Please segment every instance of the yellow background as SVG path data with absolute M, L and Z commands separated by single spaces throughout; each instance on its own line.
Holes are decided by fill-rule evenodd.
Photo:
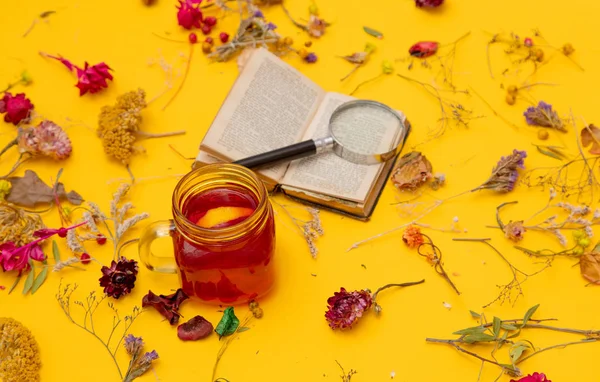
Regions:
M 441 206 L 422 222 L 449 228 L 455 215 L 469 234 L 449 234 L 425 229 L 443 251 L 446 268 L 463 294 L 458 297 L 422 258 L 404 246 L 398 232 L 346 253 L 346 249 L 354 242 L 410 221 L 392 203 L 412 197 L 398 192 L 388 183 L 371 222 L 365 223 L 322 212 L 325 236 L 318 240 L 319 257 L 312 260 L 304 242 L 281 213 L 277 220 L 277 288 L 261 302 L 265 315 L 230 345 L 216 375 L 232 381 L 340 381 L 340 371 L 335 361 L 358 371 L 351 381 L 386 381 L 394 370 L 398 381 L 477 380 L 480 363 L 446 346 L 425 343 L 425 337 L 452 338 L 451 332 L 475 324 L 468 310 L 478 311 L 498 294 L 496 285 L 510 281 L 510 271 L 497 255 L 482 244 L 453 242 L 451 237 L 491 237 L 494 244 L 519 267 L 531 272 L 539 266 L 512 247 L 499 231 L 485 227 L 494 223 L 495 206 L 504 201 L 521 201 L 505 211 L 505 219 L 523 219 L 546 204 L 547 192 L 521 187 L 507 197 L 486 192 L 466 195 Z M 527 99 L 551 102 L 564 117 L 570 111 L 592 123 L 598 116 L 598 51 L 596 27 L 600 4 L 590 1 L 499 1 L 453 0 L 433 11 L 417 9 L 412 0 L 368 2 L 331 0 L 318 2 L 321 16 L 332 23 L 323 38 L 312 42 L 320 61 L 310 66 L 293 54 L 285 59 L 327 90 L 348 93 L 361 81 L 379 74 L 381 60 L 406 58 L 408 47 L 418 40 L 436 40 L 447 44 L 470 30 L 472 34 L 458 46 L 454 74 L 461 89 L 470 84 L 501 114 L 519 126 L 519 130 L 506 125 L 476 97 L 456 97 L 484 118 L 472 121 L 469 128 L 452 127 L 439 139 L 417 147 L 432 161 L 435 172 L 446 173 L 447 186 L 433 195 L 442 199 L 483 183 L 500 156 L 510 154 L 514 148 L 528 150 L 527 168 L 555 165 L 559 162 L 535 152 L 536 130 L 526 126 L 521 112 L 530 104 L 522 97 L 514 107 L 506 105 L 500 84 L 521 84 L 531 67 L 523 64 L 520 77 L 502 76 L 503 56 L 500 45 L 492 49 L 495 79 L 489 78 L 485 49 L 491 33 L 512 31 L 524 37 L 537 27 L 555 47 L 569 41 L 576 49 L 574 57 L 587 71 L 582 72 L 564 57 L 556 56 L 531 79 L 558 85 L 532 88 Z M 64 166 L 63 183 L 106 210 L 119 179 L 128 179 L 124 167 L 107 158 L 95 133 L 100 107 L 114 102 L 117 95 L 142 87 L 151 99 L 164 89 L 165 74 L 148 60 L 162 57 L 181 73 L 189 46 L 159 39 L 154 33 L 185 40 L 188 33 L 177 26 L 175 1 L 157 0 L 156 6 L 145 7 L 140 0 L 70 1 L 4 1 L 0 2 L 1 45 L 0 83 L 13 80 L 23 68 L 32 73 L 33 85 L 12 89 L 25 92 L 35 105 L 36 112 L 64 126 L 74 143 L 73 156 L 63 164 L 39 159 L 20 168 L 18 174 L 31 167 L 47 182 Z M 180 95 L 166 111 L 160 110 L 174 91 L 160 97 L 145 110 L 143 129 L 152 133 L 185 129 L 186 136 L 143 141 L 147 152 L 133 158 L 132 171 L 140 180 L 130 194 L 138 212 L 147 211 L 152 217 L 129 235 L 133 238 L 147 222 L 170 218 L 170 197 L 179 175 L 188 171 L 191 163 L 174 154 L 168 143 L 191 158 L 237 75 L 236 61 L 209 64 L 197 44 L 189 76 Z M 73 298 L 82 299 L 92 290 L 98 292 L 99 265 L 89 264 L 85 272 L 74 269 L 52 274 L 35 295 L 22 296 L 22 282 L 11 295 L 0 291 L 0 316 L 16 317 L 34 332 L 41 348 L 43 381 L 98 381 L 119 380 L 111 359 L 98 341 L 69 322 L 54 299 L 60 281 L 80 284 Z M 519 318 L 531 305 L 541 304 L 536 317 L 558 317 L 562 326 L 598 330 L 599 290 L 586 284 L 572 260 L 556 259 L 553 267 L 524 283 L 524 296 L 515 303 L 485 309 L 486 317 Z M 161 381 L 209 380 L 220 343 L 216 335 L 198 342 L 182 343 L 175 332 L 154 310 L 142 313 L 130 332 L 145 339 L 147 350 L 156 349 L 160 356 L 154 371 Z M 425 140 L 439 117 L 438 102 L 417 86 L 392 75 L 367 86 L 356 96 L 376 99 L 406 113 L 414 127 L 406 151 Z M 384 311 L 379 318 L 370 312 L 350 332 L 331 331 L 324 318 L 327 298 L 340 288 L 373 290 L 386 283 L 414 281 L 425 278 L 425 284 L 400 290 L 388 290 L 379 296 Z M 544 353 L 522 364 L 524 372 L 544 371 L 553 382 L 597 380 L 598 343 Z M 79 65 L 104 61 L 114 69 L 115 81 L 101 94 L 79 97 L 75 77 L 58 62 L 40 57 L 38 51 L 62 55 Z M 133 293 L 115 304 L 124 315 L 151 289 L 160 294 L 178 288 L 177 276 L 154 274 L 142 267 Z M 369 63 L 342 84 L 340 80 L 352 66 L 336 56 L 359 52 L 367 41 L 378 46 Z M 293 37 L 299 48 L 309 37 L 291 25 L 279 7 L 264 8 L 267 18 L 277 24 L 279 33 Z M 216 325 L 221 316 L 215 307 L 187 301 L 180 310 L 186 319 L 201 314 Z M 528 248 L 559 247 L 552 236 L 528 231 L 522 244 Z M 542 347 L 577 337 L 527 331 L 525 337 Z M 437 70 L 417 67 L 408 72 L 407 63 L 395 62 L 396 72 L 429 82 Z M 552 134 L 548 144 L 567 145 L 574 156 L 576 131 L 571 126 L 567 134 Z M 59 10 L 44 23 L 38 23 L 26 39 L 21 36 L 36 16 L 46 10 Z M 287 6 L 298 19 L 307 18 L 310 2 L 297 0 Z M 107 265 L 113 255 L 109 248 L 89 245 L 91 254 Z M 98 310 L 97 324 L 106 339 L 110 316 L 108 308 Z M 215 30 L 235 31 L 237 14 L 221 19 Z M 14 126 L 1 123 L 1 143 L 8 142 L 15 134 Z M 16 159 L 15 149 L 3 156 L 0 166 L 4 174 Z M 386 37 L 379 41 L 362 32 L 363 24 L 382 31 Z M 499 369 L 487 365 L 480 380 L 494 381 Z M 49 227 L 58 225 L 57 211 L 42 215 Z M 11 286 L 15 275 L 0 273 L 0 285 Z M 134 245 L 125 250 L 126 257 L 138 259 Z M 124 369 L 128 358 L 119 350 L 119 361 Z M 247 314 L 246 306 L 235 309 L 240 318 Z M 152 371 L 139 380 L 155 380 Z M 60 242 L 64 259 L 68 253 L 65 244 Z

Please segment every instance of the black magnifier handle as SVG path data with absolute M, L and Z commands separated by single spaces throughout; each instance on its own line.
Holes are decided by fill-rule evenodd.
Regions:
M 269 166 L 302 158 L 316 154 L 317 150 L 317 146 L 314 140 L 308 140 L 285 147 L 256 155 L 233 162 L 233 163 L 252 169 L 265 166 Z

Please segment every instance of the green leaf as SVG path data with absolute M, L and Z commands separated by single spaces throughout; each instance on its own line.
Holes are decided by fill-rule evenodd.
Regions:
M 475 334 L 482 333 L 486 331 L 486 328 L 479 326 L 475 327 L 472 327 L 460 330 L 453 333 L 453 334 L 458 335 L 470 335 Z
M 45 266 L 40 273 L 35 279 L 32 286 L 31 293 L 34 294 L 44 282 L 46 280 L 48 273 L 48 266 Z
M 235 332 L 239 325 L 239 319 L 235 315 L 233 307 L 228 307 L 224 312 L 223 316 L 221 320 L 216 327 L 215 332 L 221 337 L 230 335 Z
M 59 249 L 57 243 L 53 239 L 52 248 L 54 259 L 56 263 L 57 264 L 61 262 Z
M 380 39 L 383 38 L 383 34 L 380 32 L 371 28 L 364 26 L 363 28 L 366 33 L 372 36 Z
M 30 261 L 31 268 L 29 273 L 25 281 L 23 292 L 23 294 L 25 294 L 29 293 L 34 281 L 35 274 L 32 262 Z
M 495 316 L 494 315 L 493 322 L 493 332 L 495 337 L 497 338 L 500 332 L 502 322 L 501 319 Z
M 524 317 L 523 322 L 520 327 L 524 327 L 535 312 L 538 309 L 539 305 L 540 304 L 538 304 L 534 306 L 527 311 Z
M 541 153 L 545 155 L 558 160 L 562 160 L 563 159 L 560 155 L 555 153 L 555 152 L 548 150 L 545 149 L 540 146 L 537 146 L 537 150 Z
M 477 319 L 481 318 L 481 315 L 478 313 L 471 310 L 470 309 L 470 313 L 473 318 L 477 318 Z
M 468 335 L 463 339 L 465 342 L 471 344 L 477 342 L 491 342 L 496 340 L 496 338 L 495 337 L 488 334 L 482 333 L 475 333 L 477 334 Z
M 519 328 L 515 326 L 510 324 L 502 323 L 501 328 L 507 330 L 516 330 Z
M 15 281 L 9 290 L 8 294 L 10 294 L 15 288 L 19 282 L 21 278 L 21 275 L 19 275 L 15 280 Z
M 244 332 L 250 330 L 250 328 L 248 327 L 239 327 L 237 330 L 238 333 Z
M 527 342 L 520 341 L 512 345 L 510 350 L 509 351 L 509 355 L 512 363 L 515 364 L 526 350 L 530 348 L 529 344 L 525 343 Z

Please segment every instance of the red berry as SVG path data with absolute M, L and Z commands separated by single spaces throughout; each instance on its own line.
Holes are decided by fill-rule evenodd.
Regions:
M 197 35 L 194 33 L 190 33 L 188 39 L 189 37 L 189 42 L 193 44 L 197 43 Z
M 98 234 L 96 240 L 99 245 L 103 245 L 107 242 L 107 238 L 103 236 L 100 234 Z
M 85 253 L 83 253 L 80 258 L 82 263 L 85 264 L 87 264 L 91 262 L 91 256 L 89 254 Z
M 202 24 L 201 30 L 204 35 L 206 35 L 210 33 L 212 29 L 212 27 L 206 24 L 204 24 L 203 26 Z
M 68 233 L 67 229 L 60 227 L 62 228 L 59 228 L 57 233 L 59 237 L 64 238 L 67 236 L 67 231 Z
M 212 16 L 211 16 L 204 18 L 204 24 L 209 26 L 210 27 L 216 25 L 217 21 L 216 17 Z
M 206 36 L 205 42 L 206 42 L 212 45 L 213 43 L 214 42 L 212 37 L 208 36 L 207 38 Z
M 524 45 L 527 47 L 532 47 L 533 45 L 533 40 L 530 38 L 528 37 L 524 39 Z
M 221 32 L 219 35 L 220 40 L 222 43 L 226 43 L 229 39 L 229 34 L 225 33 L 226 32 Z

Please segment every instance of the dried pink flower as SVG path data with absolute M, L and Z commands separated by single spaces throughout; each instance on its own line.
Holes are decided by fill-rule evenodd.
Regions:
M 370 294 L 365 291 L 359 291 L 347 292 L 345 288 L 341 287 L 339 292 L 335 292 L 334 295 L 327 300 L 328 306 L 328 311 L 324 314 L 332 329 L 342 329 L 351 328 L 362 315 L 366 311 L 372 307 L 372 299 Z
M 509 223 L 504 226 L 505 237 L 513 241 L 517 242 L 523 239 L 523 236 L 526 231 L 526 229 L 523 224 L 523 221 L 515 221 Z
M 18 138 L 18 147 L 22 153 L 27 152 L 34 156 L 39 155 L 47 156 L 58 160 L 62 160 L 68 158 L 72 151 L 72 147 L 71 142 L 65 131 L 61 127 L 50 121 L 46 120 L 40 123 L 37 127 L 24 129 L 20 131 Z
M 4 117 L 5 122 L 17 125 L 22 121 L 26 122 L 30 119 L 30 114 L 34 107 L 30 100 L 26 98 L 24 93 L 20 93 L 13 96 L 10 92 L 6 92 L 0 101 L 0 113 L 6 113 Z
M 547 377 L 542 373 L 538 373 L 536 372 L 531 375 L 528 375 L 518 380 L 511 379 L 511 381 L 509 382 L 552 382 L 551 380 L 547 379 Z
M 199 7 L 201 1 L 185 0 L 179 0 L 179 5 L 177 15 L 178 24 L 186 29 L 191 29 L 194 27 L 201 28 L 201 23 L 203 20 L 203 15 Z
M 307 26 L 307 30 L 310 35 L 316 38 L 318 38 L 322 36 L 325 32 L 326 28 L 329 24 L 323 19 L 321 19 L 316 16 L 311 14 Z
M 444 0 L 415 0 L 415 2 L 416 6 L 420 8 L 423 7 L 429 7 L 434 8 L 439 6 L 443 4 Z
M 122 296 L 130 293 L 134 287 L 138 270 L 138 266 L 136 260 L 129 260 L 122 256 L 116 263 L 113 259 L 110 267 L 103 266 L 101 270 L 103 275 L 99 280 L 100 282 L 100 286 L 104 287 L 104 292 L 109 296 L 118 299 Z
M 112 69 L 106 64 L 104 62 L 91 66 L 86 61 L 83 69 L 75 65 L 68 60 L 61 57 L 57 57 L 42 53 L 43 56 L 57 60 L 64 64 L 71 72 L 75 68 L 78 79 L 76 87 L 80 89 L 80 97 L 87 93 L 95 93 L 100 91 L 108 86 L 107 80 L 113 80 L 113 76 L 108 72 Z

